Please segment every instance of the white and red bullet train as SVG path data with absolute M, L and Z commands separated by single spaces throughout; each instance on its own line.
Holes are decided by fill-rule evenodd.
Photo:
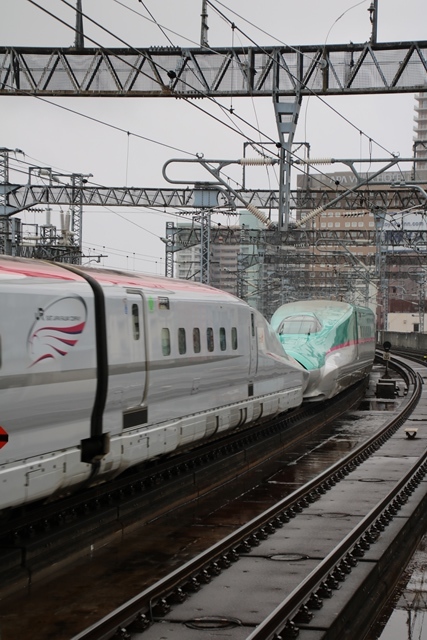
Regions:
M 282 305 L 272 316 L 271 325 L 277 333 L 286 353 L 296 359 L 309 373 L 309 381 L 304 393 L 304 400 L 327 400 L 362 379 L 367 377 L 371 370 L 375 354 L 375 315 L 370 309 L 338 301 L 318 299 L 293 302 Z
M 242 425 L 253 423 L 301 404 L 308 374 L 286 354 L 275 333 L 259 313 L 234 296 L 198 283 L 101 269 L 94 269 L 0 256 L 0 510 L 56 495 L 118 475 L 126 469 Z

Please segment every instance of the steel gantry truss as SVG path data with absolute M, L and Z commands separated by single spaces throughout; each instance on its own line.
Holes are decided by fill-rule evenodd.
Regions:
M 246 97 L 269 96 L 321 95 L 343 95 L 369 93 L 395 93 L 424 91 L 427 84 L 427 41 L 415 42 L 373 43 L 333 45 L 305 45 L 293 47 L 203 48 L 155 47 L 149 48 L 60 48 L 0 47 L 0 95 L 75 96 L 104 97 L 118 96 L 191 98 L 213 96 L 236 96 Z
M 348 256 L 343 252 L 332 254 L 325 256 L 313 250 L 317 247 L 333 247 L 341 245 L 352 247 L 363 246 L 374 248 L 376 244 L 378 234 L 378 230 L 354 229 L 329 230 L 323 229 L 306 229 L 290 228 L 286 232 L 276 229 L 262 230 L 220 226 L 211 228 L 211 243 L 219 243 L 255 245 L 265 250 L 265 263 L 270 264 L 291 261 L 295 263 L 307 262 L 308 257 L 317 263 L 329 262 L 336 265 L 348 263 Z M 417 231 L 404 229 L 397 231 L 382 231 L 382 251 L 392 254 L 397 265 L 414 264 L 414 258 L 409 251 L 398 253 L 393 252 L 398 248 L 420 246 L 427 250 L 427 231 L 421 230 Z M 189 228 L 177 226 L 171 222 L 167 222 L 168 236 L 175 252 L 194 246 L 200 245 L 202 231 L 199 226 L 193 225 Z M 364 257 L 366 264 L 375 267 L 375 252 Z M 248 261 L 247 266 L 252 266 Z
M 188 188 L 104 187 L 77 184 L 55 185 L 9 185 L 0 184 L 0 194 L 4 194 L 0 215 L 8 217 L 26 209 L 39 205 L 70 205 L 78 203 L 85 207 L 89 206 L 146 207 L 163 209 L 172 208 L 189 211 L 196 209 L 198 188 Z M 337 194 L 326 187 L 322 189 L 292 190 L 290 194 L 291 209 L 308 210 L 323 207 L 327 208 L 351 210 L 366 206 L 383 210 L 394 210 L 399 211 L 424 204 L 425 200 L 419 192 L 410 187 L 388 187 L 374 185 L 376 189 L 347 193 L 340 201 L 329 206 L 330 199 Z M 261 209 L 273 210 L 278 208 L 279 190 L 246 190 L 235 190 L 244 201 Z M 231 202 L 234 208 L 241 206 L 238 200 L 229 195 L 228 203 L 218 201 L 216 206 L 228 205 L 227 214 Z
M 223 246 L 227 244 L 252 247 L 253 251 L 239 253 L 233 293 L 247 300 L 250 294 L 248 284 L 257 297 L 257 307 L 266 317 L 270 317 L 278 305 L 290 298 L 341 296 L 344 300 L 367 304 L 369 299 L 379 294 L 380 283 L 396 283 L 408 280 L 412 268 L 418 274 L 426 269 L 427 231 L 421 231 L 366 229 L 343 229 L 339 230 L 290 228 L 286 232 L 276 229 L 261 230 L 221 226 L 211 229 L 210 244 Z M 173 276 L 173 260 L 176 253 L 202 244 L 202 231 L 198 225 L 183 226 L 167 223 L 165 243 L 168 275 Z M 356 249 L 369 251 L 359 258 L 351 252 Z M 379 250 L 382 261 L 382 269 L 378 269 L 377 254 Z M 250 275 L 251 269 L 257 265 L 258 269 L 255 277 Z
M 279 195 L 276 205 L 279 227 L 286 229 L 289 225 L 291 206 L 290 180 L 292 164 L 292 147 L 301 103 L 304 96 L 317 95 L 346 95 L 369 93 L 394 93 L 423 91 L 427 83 L 427 42 L 376 43 L 376 9 L 374 1 L 372 8 L 375 26 L 370 43 L 359 44 L 299 46 L 295 47 L 201 48 L 158 47 L 152 48 L 83 48 L 83 38 L 71 49 L 53 49 L 0 47 L 0 95 L 118 97 L 178 97 L 183 98 L 239 96 L 243 97 L 272 96 L 277 123 L 280 164 Z M 202 13 L 202 42 L 206 45 L 207 17 L 204 9 Z M 82 11 L 78 8 L 76 16 L 82 20 Z
M 279 140 L 280 178 L 278 191 L 245 189 L 224 195 L 218 190 L 212 194 L 213 208 L 235 211 L 239 202 L 245 201 L 246 207 L 279 211 L 279 228 L 245 232 L 238 242 L 256 244 L 263 255 L 263 278 L 282 281 L 286 274 L 300 273 L 302 265 L 309 259 L 314 267 L 326 259 L 313 250 L 318 242 L 372 246 L 378 245 L 378 233 L 365 230 L 337 232 L 288 228 L 289 211 L 308 212 L 330 208 L 350 211 L 362 207 L 374 211 L 404 210 L 425 205 L 425 195 L 410 187 L 398 188 L 375 185 L 368 189 L 349 191 L 335 203 L 330 188 L 290 190 L 291 152 L 301 101 L 304 96 L 409 93 L 423 92 L 427 85 L 427 42 L 376 43 L 376 33 L 369 43 L 336 45 L 312 45 L 292 47 L 204 48 L 159 47 L 149 48 L 84 48 L 82 38 L 74 48 L 58 48 L 0 47 L 0 96 L 168 97 L 189 99 L 205 97 L 273 97 Z M 16 239 L 14 214 L 37 205 L 70 205 L 75 243 L 67 249 L 78 253 L 81 248 L 83 206 L 113 206 L 174 208 L 187 212 L 196 210 L 201 191 L 196 187 L 186 189 L 91 187 L 76 173 L 69 184 L 61 185 L 10 184 L 7 177 L 7 156 L 0 158 L 0 251 L 5 252 L 12 246 L 15 253 L 25 249 Z M 173 275 L 173 254 L 191 242 L 207 246 L 205 228 L 198 232 L 195 226 L 191 240 L 184 241 L 181 232 L 168 223 L 166 231 L 166 274 Z M 327 274 L 332 288 L 345 256 L 331 255 L 328 259 L 333 274 Z M 255 255 L 242 257 L 238 267 L 241 277 Z M 368 268 L 376 269 L 376 257 L 368 256 Z M 312 274 L 306 285 L 316 284 L 320 274 Z M 216 229 L 209 229 L 209 242 L 215 242 Z M 427 246 L 424 236 L 418 240 L 420 246 Z M 398 254 L 402 265 L 407 254 Z M 340 278 L 349 283 L 348 273 Z M 266 308 L 277 301 L 265 301 Z M 242 290 L 242 282 L 237 282 L 238 291 Z M 51 233 L 48 224 L 43 231 Z

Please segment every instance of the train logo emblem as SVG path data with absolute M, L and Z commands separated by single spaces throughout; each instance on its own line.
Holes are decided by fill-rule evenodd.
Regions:
M 87 309 L 85 301 L 79 296 L 70 296 L 55 300 L 46 306 L 35 311 L 35 321 L 29 333 L 28 340 L 28 350 L 32 362 L 30 366 L 45 360 L 56 359 L 66 356 L 70 350 L 76 346 L 83 332 L 87 319 Z

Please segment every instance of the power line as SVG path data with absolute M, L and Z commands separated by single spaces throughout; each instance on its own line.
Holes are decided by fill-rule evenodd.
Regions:
M 102 50 L 114 56 L 126 65 L 155 82 L 159 83 L 159 79 L 147 74 L 124 59 L 110 49 L 103 47 L 99 42 L 87 36 L 85 37 Z M 186 97 L 176 95 L 192 106 L 197 108 L 204 113 L 217 121 L 239 135 L 243 136 L 247 140 L 251 139 L 237 128 L 234 128 L 220 120 L 215 116 L 192 102 Z M 132 50 L 143 56 L 146 55 L 139 49 L 131 46 L 125 41 L 82 12 L 81 15 L 101 29 L 118 40 Z M 33 0 L 27 0 L 32 4 L 41 10 L 72 30 L 75 31 L 75 27 L 69 24 L 43 7 Z M 213 98 L 204 93 L 188 83 L 181 81 L 195 92 L 199 93 L 201 97 L 207 98 L 222 109 L 226 109 Z M 162 145 L 163 146 L 170 146 L 163 143 L 157 142 L 130 132 L 122 128 L 110 124 L 109 126 L 130 135 L 134 135 Z M 51 104 L 57 104 L 28 92 L 22 92 L 32 96 L 37 97 Z M 83 116 L 102 124 L 107 124 L 102 121 L 89 116 Z M 247 125 L 255 129 L 251 124 L 239 116 L 236 116 Z M 65 0 L 60 0 L 66 5 L 74 10 L 74 7 Z M 72 112 L 79 113 L 71 109 L 57 105 L 61 108 Z M 187 151 L 178 150 L 192 156 L 196 154 Z M 167 69 L 160 67 L 165 73 L 169 73 Z M 8 88 L 13 88 L 13 87 L 5 83 Z M 258 144 L 256 141 L 252 140 L 253 144 Z M 257 133 L 262 133 L 258 129 Z
M 138 0 L 143 6 L 152 19 L 153 21 L 163 34 L 172 46 L 174 46 L 173 43 L 169 37 L 165 32 L 165 31 L 161 25 L 157 22 L 152 14 L 146 6 L 143 0 Z
M 38 96 L 34 96 L 43 101 L 75 114 L 89 119 L 100 124 L 107 126 L 124 133 L 128 135 L 133 135 L 138 138 L 149 141 L 156 144 L 170 148 L 189 155 L 195 155 L 188 152 L 177 148 L 143 136 L 126 131 L 124 128 L 109 124 L 97 118 L 92 117 L 77 111 L 50 101 L 44 98 Z M 247 140 L 249 140 L 254 145 L 263 148 L 262 145 L 244 135 L 243 133 L 231 127 L 212 114 L 211 114 L 201 107 L 191 102 L 189 103 L 210 117 L 213 118 L 221 124 L 232 130 L 233 132 L 243 136 Z M 104 27 L 99 23 L 90 18 L 84 14 L 83 15 L 100 28 L 119 40 L 127 46 L 143 55 L 143 52 L 130 46 L 123 40 Z M 75 28 L 57 17 L 39 5 L 33 0 L 28 1 L 36 6 L 73 30 L 75 30 Z M 260 134 L 265 135 L 261 131 L 239 116 L 238 117 L 246 124 L 252 127 Z M 60 0 L 65 4 L 74 10 L 74 7 L 65 0 Z M 211 98 L 210 99 L 218 106 L 225 111 L 225 107 L 224 107 Z M 292 155 L 298 160 L 302 160 L 295 153 L 291 151 Z M 331 107 L 340 117 L 344 116 Z M 224 15 L 224 19 L 228 22 L 231 21 Z M 239 30 L 242 34 L 248 37 L 240 28 Z M 101 46 L 97 42 L 91 39 L 96 45 Z M 268 136 L 266 136 L 272 143 L 274 141 Z M 265 151 L 270 154 L 270 150 L 264 148 Z M 132 67 L 132 65 L 125 60 L 125 63 Z M 200 92 L 203 97 L 209 97 L 204 94 Z M 326 175 L 319 171 L 317 172 L 321 175 Z M 349 120 L 348 123 L 354 126 Z M 317 179 L 312 175 L 313 180 Z M 104 49 L 105 51 L 109 51 L 108 49 Z M 185 99 L 188 103 L 189 99 Z M 218 11 L 214 6 L 213 8 Z M 117 57 L 121 60 L 120 56 Z M 33 95 L 32 93 L 27 95 Z M 318 97 L 317 94 L 313 94 Z M 254 43 L 257 47 L 256 43 Z M 112 52 L 115 56 L 114 52 Z
M 263 47 L 259 45 L 246 33 L 241 29 L 215 6 L 214 6 L 213 2 L 219 4 L 252 26 L 258 29 L 263 33 L 273 38 L 285 46 L 298 53 L 301 53 L 298 49 L 281 41 L 246 19 L 235 11 L 226 6 L 219 0 L 207 0 L 208 4 L 226 21 L 241 33 L 255 46 L 264 52 L 269 57 L 273 60 L 272 56 Z M 382 145 L 374 140 L 347 118 L 320 96 L 312 90 L 307 87 L 305 88 L 311 92 L 311 94 L 318 99 L 352 127 L 361 133 L 367 138 L 375 143 L 382 150 L 391 155 L 393 154 Z M 299 81 L 297 77 L 291 74 L 289 70 L 286 71 L 298 82 Z M 310 60 L 314 61 L 309 55 Z
M 247 140 L 251 141 L 255 145 L 265 149 L 263 150 L 270 155 L 270 149 L 266 149 L 261 145 L 255 141 L 249 138 L 241 132 L 228 125 L 212 114 L 211 114 L 201 107 L 190 101 L 185 97 L 186 102 L 191 104 L 191 105 L 228 128 L 242 136 Z M 104 27 L 98 22 L 94 20 L 82 12 L 81 12 L 84 17 L 107 33 L 111 35 L 127 46 L 129 48 L 137 52 L 142 55 L 145 55 L 140 50 L 134 47 Z M 75 30 L 74 26 L 70 25 L 47 10 L 39 5 L 33 0 L 27 0 L 49 15 L 58 20 L 69 28 Z M 197 90 L 190 84 L 186 83 L 192 89 L 199 92 L 203 97 L 207 97 L 215 104 L 223 109 L 225 108 L 211 97 L 205 95 L 204 93 Z M 258 133 L 263 135 L 268 138 L 271 142 L 275 142 L 271 138 L 258 129 L 258 130 L 245 120 L 237 116 L 246 124 L 257 130 Z M 113 55 L 116 55 L 111 50 L 103 48 L 99 43 L 91 38 L 88 38 L 95 44 Z M 100 120 L 89 116 L 84 115 L 83 117 L 87 117 L 101 124 L 107 124 Z M 136 68 L 127 61 L 119 57 L 121 56 L 115 56 L 126 64 L 132 68 Z M 118 130 L 127 133 L 128 136 L 131 133 L 113 125 L 107 125 Z M 67 6 L 74 10 L 74 7 L 66 0 L 60 0 Z M 62 106 L 63 105 L 58 105 L 59 107 L 75 113 L 79 113 L 75 111 Z M 295 156 L 297 160 L 302 160 L 297 156 L 291 150 L 291 154 Z M 52 104 L 56 104 L 45 99 L 39 98 Z M 164 146 L 170 146 L 163 143 L 158 143 Z M 195 155 L 188 152 L 183 152 L 189 155 Z M 242 34 L 248 37 L 244 32 L 240 30 Z M 225 16 L 226 21 L 230 22 L 228 18 Z M 131 134 L 137 137 L 140 137 L 136 134 Z M 162 68 L 165 72 L 168 70 Z M 145 137 L 141 136 L 143 139 L 147 139 Z M 256 46 L 259 46 L 255 43 Z
M 212 114 L 208 112 L 204 109 L 198 105 L 194 103 L 187 98 L 183 98 L 187 103 L 191 104 L 191 105 L 215 120 L 224 126 L 230 129 L 235 133 L 238 133 L 244 137 L 248 141 L 252 143 L 253 145 L 258 146 L 264 150 L 268 154 L 272 155 L 270 149 L 266 148 L 261 144 L 254 140 L 249 138 L 242 132 L 231 127 Z M 131 45 L 117 36 L 107 29 L 106 29 L 98 22 L 89 17 L 82 13 L 84 16 L 97 26 L 116 38 L 124 44 L 130 49 L 134 50 L 139 53 L 143 55 L 143 52 L 136 48 L 131 46 Z M 246 120 L 242 118 L 237 114 L 233 113 L 234 116 L 238 118 L 247 125 L 254 129 L 258 134 L 262 135 L 267 138 L 270 142 L 274 143 L 275 141 L 266 134 L 264 133 L 258 128 L 254 126 Z M 185 84 L 195 91 L 201 94 L 201 96 L 206 97 L 211 101 L 218 106 L 224 111 L 227 109 L 224 107 L 213 98 L 209 96 L 198 90 L 190 84 L 186 82 Z M 60 0 L 69 7 L 74 9 L 67 0 Z M 297 156 L 294 152 L 290 151 L 291 154 L 298 160 L 303 160 Z M 254 45 L 263 50 L 258 44 L 252 41 Z M 333 109 L 337 114 L 343 117 L 340 113 Z M 319 171 L 318 173 L 325 176 L 327 175 Z M 73 26 L 68 25 L 70 29 L 74 29 Z M 244 32 L 240 30 L 242 34 L 248 37 Z M 132 67 L 127 61 L 123 61 L 127 64 Z M 127 8 L 125 4 L 119 3 L 123 6 Z M 226 21 L 231 22 L 225 16 Z M 164 67 L 163 69 L 166 73 L 167 70 Z M 28 0 L 33 3 L 35 2 L 32 0 Z M 154 23 L 157 24 L 154 19 L 153 20 Z M 265 55 L 269 55 L 267 51 Z M 214 6 L 213 8 L 218 11 Z M 325 103 L 328 107 L 327 103 Z

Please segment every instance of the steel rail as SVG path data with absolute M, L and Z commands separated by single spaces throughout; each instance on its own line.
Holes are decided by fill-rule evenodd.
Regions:
M 327 585 L 328 578 L 334 580 L 334 571 L 340 571 L 340 563 L 351 561 L 353 551 L 360 555 L 360 548 L 365 547 L 376 540 L 392 518 L 394 513 L 399 510 L 427 472 L 427 449 L 413 466 L 395 486 L 332 551 L 270 615 L 248 636 L 247 640 L 276 640 L 283 632 L 287 633 L 293 630 L 296 632 L 294 619 L 303 609 L 317 591 Z M 417 374 L 414 378 L 415 385 L 414 394 L 410 401 L 410 406 L 417 402 L 421 392 L 422 380 Z
M 57 502 L 41 505 L 22 513 L 18 510 L 13 514 L 9 514 L 0 527 L 0 548 L 14 549 L 20 552 L 20 556 L 15 556 L 14 566 L 7 564 L 0 569 L 1 592 L 13 587 L 22 570 L 28 570 L 31 576 L 31 565 L 37 555 L 38 566 L 51 566 L 55 559 L 67 562 L 68 554 L 78 552 L 94 542 L 102 540 L 106 536 L 105 525 L 108 521 L 107 532 L 112 528 L 121 529 L 132 522 L 151 519 L 167 512 L 170 501 L 174 508 L 183 506 L 194 499 L 194 491 L 201 497 L 210 489 L 210 476 L 215 477 L 214 469 L 219 465 L 223 474 L 230 478 L 235 476 L 238 470 L 229 460 L 239 459 L 244 474 L 263 460 L 265 453 L 279 446 L 286 448 L 292 447 L 330 421 L 339 417 L 352 406 L 359 402 L 365 385 L 363 381 L 331 401 L 317 405 L 309 404 L 275 418 L 275 420 L 256 425 L 199 445 L 168 460 L 159 461 L 138 473 L 112 481 L 61 499 Z M 158 500 L 166 491 L 168 498 L 161 507 Z M 26 553 L 30 545 L 31 555 Z M 186 491 L 179 489 L 182 484 Z M 51 550 L 46 556 L 46 548 Z
M 329 578 L 334 579 L 334 570 L 340 571 L 340 562 L 346 563 L 353 558 L 352 553 L 356 548 L 357 554 L 361 553 L 357 545 L 365 547 L 378 538 L 381 532 L 392 518 L 391 514 L 396 512 L 401 507 L 415 487 L 427 473 L 427 450 L 423 455 L 383 500 L 374 507 L 365 517 L 321 563 L 302 582 L 272 613 L 255 631 L 248 636 L 247 640 L 271 640 L 285 630 L 290 621 L 294 625 L 293 620 L 316 592 L 327 584 Z
M 420 376 L 413 373 L 407 364 L 395 364 L 411 389 L 403 403 L 403 410 L 399 415 L 386 422 L 384 426 L 363 444 L 303 486 L 297 489 L 285 498 L 201 554 L 142 592 L 92 626 L 75 636 L 72 640 L 107 640 L 113 637 L 118 629 L 135 626 L 141 630 L 157 618 L 166 614 L 170 607 L 170 601 L 181 602 L 189 591 L 197 590 L 202 582 L 207 582 L 239 557 L 239 552 L 245 552 L 290 519 L 346 476 L 380 447 L 404 422 L 419 400 L 422 388 Z M 377 520 L 384 510 L 383 501 L 381 505 L 372 510 L 364 519 L 321 564 L 284 603 L 283 610 L 279 607 L 254 633 L 252 640 L 262 640 L 273 637 L 279 628 L 286 624 L 286 619 L 295 616 L 310 596 L 324 581 L 324 576 L 334 571 L 336 567 L 365 534 L 373 539 Z M 409 481 L 405 478 L 399 484 L 404 485 Z M 396 495 L 402 490 L 396 488 Z M 370 528 L 369 534 L 363 533 Z M 368 544 L 366 539 L 361 544 Z

